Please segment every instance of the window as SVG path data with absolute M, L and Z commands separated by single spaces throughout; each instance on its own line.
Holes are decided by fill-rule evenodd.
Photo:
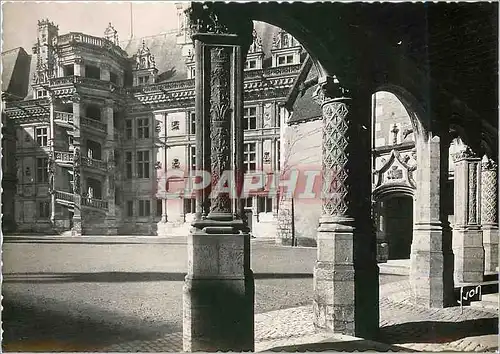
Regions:
M 117 74 L 113 73 L 115 72 L 110 72 L 110 82 L 115 83 L 113 84 L 117 84 L 118 82 L 118 78 Z
M 147 84 L 149 81 L 149 76 L 141 76 L 143 77 L 139 77 L 138 80 L 140 85 L 145 84 Z
M 196 146 L 191 146 L 189 147 L 190 151 L 190 163 L 191 169 L 192 171 L 196 170 Z
M 47 95 L 47 91 L 45 90 L 41 90 L 37 91 L 37 98 L 44 97 L 48 96 Z
M 100 68 L 92 65 L 85 65 L 85 77 L 90 78 L 96 79 L 100 80 L 100 76 L 101 72 Z
M 39 208 L 39 215 L 37 215 L 41 218 L 48 218 L 50 215 L 50 211 L 49 202 L 47 201 L 43 201 L 38 203 Z
M 47 146 L 48 144 L 48 128 L 36 128 L 36 136 L 37 144 L 40 146 Z
M 256 143 L 245 143 L 244 146 L 244 163 L 243 167 L 245 173 L 249 171 L 255 171 L 256 169 Z
M 137 154 L 137 174 L 138 178 L 149 178 L 150 172 L 150 168 L 149 151 L 138 151 Z
M 253 60 L 247 60 L 245 63 L 245 69 L 255 69 L 257 67 L 257 63 L 255 59 Z
M 252 129 L 256 129 L 256 119 L 257 121 L 256 107 L 246 107 L 248 108 L 244 108 L 243 129 L 246 130 Z
M 253 202 L 253 197 L 249 197 L 245 199 L 245 203 L 244 207 L 247 208 L 252 208 Z
M 272 212 L 272 198 L 259 196 L 258 199 L 258 212 Z
M 129 119 L 125 121 L 125 133 L 126 139 L 132 139 L 133 137 L 133 129 L 132 120 Z
M 132 159 L 132 152 L 125 152 L 125 160 L 126 174 L 126 178 L 128 179 L 132 179 L 133 170 L 132 169 L 133 164 Z
M 189 114 L 190 128 L 190 134 L 196 134 L 196 117 L 194 112 L 190 112 Z
M 127 216 L 129 217 L 133 217 L 134 215 L 133 201 L 127 201 Z
M 156 202 L 156 215 L 157 217 L 161 217 L 162 215 L 162 201 L 161 199 L 157 199 Z
M 145 217 L 150 216 L 150 201 L 148 200 L 139 200 L 139 216 L 141 217 Z
M 195 213 L 196 211 L 196 200 L 193 198 L 185 198 L 184 201 L 184 214 Z
M 147 118 L 140 118 L 142 119 L 138 119 L 138 138 L 140 139 L 144 139 L 149 138 L 149 119 Z
M 71 148 L 73 146 L 74 140 L 73 136 L 72 135 L 68 135 L 68 144 Z
M 36 178 L 38 183 L 47 183 L 48 181 L 48 159 L 46 158 L 37 158 L 37 174 Z
M 278 66 L 282 65 L 286 65 L 293 64 L 293 55 L 283 55 L 278 57 Z

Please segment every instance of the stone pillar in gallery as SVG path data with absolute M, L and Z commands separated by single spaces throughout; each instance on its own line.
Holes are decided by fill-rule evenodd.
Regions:
M 83 180 L 82 172 L 81 149 L 81 104 L 79 95 L 75 94 L 72 99 L 73 103 L 73 124 L 74 128 L 73 143 L 74 148 L 73 167 L 73 188 L 74 210 L 73 219 L 72 236 L 82 236 L 82 202 L 81 198 L 82 190 L 82 185 L 81 181 Z
M 499 256 L 498 252 L 499 236 L 498 211 L 498 165 L 494 160 L 485 156 L 482 161 L 481 168 L 481 213 L 480 213 L 483 236 L 483 243 L 485 254 L 485 272 L 498 272 L 498 268 Z
M 314 98 L 322 106 L 323 120 L 322 159 L 322 209 L 317 236 L 317 259 L 314 269 L 314 293 L 313 306 L 315 327 L 331 331 L 371 339 L 377 335 L 379 327 L 379 295 L 378 268 L 376 258 L 376 238 L 371 216 L 371 201 L 370 108 L 371 94 L 360 90 L 347 90 L 333 76 L 321 79 Z
M 452 155 L 454 163 L 454 221 L 452 235 L 453 235 L 452 242 L 454 257 L 454 283 L 475 282 L 482 282 L 484 273 L 484 259 L 483 236 L 480 223 L 480 194 L 478 190 L 481 176 L 480 167 L 481 159 L 468 147 L 464 145 L 464 149 Z
M 254 351 L 254 280 L 250 265 L 250 244 L 248 228 L 242 217 L 244 203 L 226 191 L 216 192 L 219 181 L 223 181 L 225 176 L 232 178 L 238 183 L 242 180 L 243 130 L 240 124 L 243 108 L 243 65 L 245 53 L 252 40 L 252 22 L 238 17 L 233 13 L 228 13 L 225 3 L 206 4 L 193 2 L 188 12 L 195 49 L 196 70 L 195 85 L 196 94 L 195 103 L 197 125 L 196 170 L 210 172 L 211 180 L 210 187 L 196 194 L 196 216 L 188 237 L 188 268 L 183 291 L 183 351 Z
M 430 308 L 441 308 L 454 303 L 453 284 L 453 255 L 451 247 L 451 228 L 449 224 L 446 205 L 448 174 L 449 145 L 450 137 L 447 129 L 434 127 L 434 131 L 421 128 L 416 136 L 417 168 L 415 174 L 416 191 L 415 192 L 413 234 L 410 257 L 410 282 L 412 299 L 413 303 Z M 430 117 L 419 117 L 426 120 L 431 121 Z

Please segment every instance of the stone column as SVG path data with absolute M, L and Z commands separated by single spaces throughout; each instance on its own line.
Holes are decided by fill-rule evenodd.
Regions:
M 481 210 L 480 217 L 483 235 L 483 243 L 485 255 L 485 272 L 498 272 L 499 252 L 498 254 L 499 235 L 498 212 L 498 164 L 493 160 L 486 157 L 483 159 L 481 173 Z
M 114 125 L 113 118 L 114 114 L 113 107 L 113 100 L 108 100 L 104 109 L 104 120 L 107 125 L 107 135 L 104 149 L 106 158 L 107 168 L 107 173 L 105 178 L 104 195 L 108 203 L 108 209 L 106 213 L 105 222 L 107 229 L 107 235 L 116 235 L 117 231 L 115 197 L 115 169 L 116 169 L 114 153 L 115 148 L 114 133 Z
M 425 132 L 416 136 L 417 165 L 415 182 L 416 182 L 413 235 L 410 258 L 410 280 L 412 301 L 416 304 L 430 308 L 441 308 L 454 303 L 453 286 L 453 255 L 451 249 L 451 232 L 446 211 L 446 204 L 448 172 L 449 140 L 448 133 L 441 133 L 441 137 L 429 132 Z
M 56 200 L 54 191 L 55 187 L 55 134 L 54 111 L 54 98 L 53 94 L 49 91 L 49 114 L 50 130 L 49 143 L 50 151 L 48 171 L 49 173 L 49 191 L 51 198 L 51 203 L 50 212 L 51 210 L 50 220 L 53 228 L 55 225 L 55 218 Z
M 314 269 L 314 323 L 316 327 L 334 332 L 368 338 L 373 338 L 378 334 L 379 322 L 378 266 L 376 260 L 376 239 L 371 219 L 371 205 L 370 94 L 363 92 L 351 93 L 341 85 L 336 78 L 329 77 L 320 81 L 318 89 L 315 94 L 315 100 L 322 105 L 323 119 L 322 163 L 323 184 L 322 193 L 322 209 L 317 236 L 317 260 Z
M 377 241 L 377 262 L 382 263 L 386 263 L 388 259 L 388 250 L 389 246 L 386 234 L 386 218 L 385 211 L 386 213 L 386 208 L 383 201 L 379 201 L 374 203 L 374 211 L 376 231 Z
M 197 194 L 197 213 L 188 237 L 188 271 L 185 279 L 183 300 L 184 304 L 183 343 L 184 351 L 254 351 L 254 282 L 250 264 L 250 244 L 248 228 L 242 218 L 242 202 L 224 191 L 210 195 L 206 190 Z M 241 171 L 243 151 L 243 135 L 240 123 L 243 111 L 243 50 L 247 50 L 251 41 L 252 23 L 248 20 L 236 18 L 236 14 L 224 12 L 226 4 L 205 4 L 192 2 L 189 14 L 192 26 L 196 60 L 195 98 L 197 128 L 196 163 L 196 169 L 212 172 L 211 189 L 214 193 L 219 180 L 229 171 Z M 235 33 L 232 29 L 244 30 L 245 37 Z
M 79 95 L 75 94 L 72 99 L 73 101 L 73 118 L 74 132 L 73 143 L 74 147 L 73 170 L 73 176 L 74 208 L 73 221 L 72 236 L 81 236 L 83 228 L 82 223 L 82 205 L 81 201 L 82 189 L 82 182 L 83 178 L 81 166 L 81 140 L 80 117 L 81 104 Z
M 453 155 L 454 165 L 454 222 L 452 234 L 453 236 L 452 242 L 454 257 L 454 279 L 455 283 L 473 282 L 480 282 L 483 280 L 484 268 L 484 258 L 483 237 L 480 223 L 479 214 L 480 200 L 478 191 L 480 176 L 480 163 L 481 159 L 476 156 L 468 146 L 465 149 Z
M 74 75 L 84 77 L 85 75 L 85 68 L 84 63 L 82 58 L 77 57 L 77 58 L 74 59 Z

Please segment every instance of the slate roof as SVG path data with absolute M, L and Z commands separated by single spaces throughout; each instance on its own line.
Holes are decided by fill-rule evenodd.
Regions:
M 313 94 L 317 87 L 317 84 L 311 85 L 307 88 L 303 87 L 303 83 L 310 82 L 318 77 L 318 72 L 314 65 L 304 65 L 302 69 L 307 71 L 307 76 L 303 73 L 299 74 L 299 78 L 291 90 L 292 91 L 289 95 L 287 105 L 291 111 L 291 115 L 288 122 L 289 125 L 298 124 L 304 122 L 320 119 L 322 118 L 321 106 L 313 100 Z
M 19 47 L 2 53 L 2 91 L 11 94 L 13 99 L 20 99 L 26 96 L 28 90 L 30 57 L 23 48 Z

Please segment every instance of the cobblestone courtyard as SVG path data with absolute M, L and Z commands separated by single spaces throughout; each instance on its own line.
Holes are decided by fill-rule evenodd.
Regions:
M 3 324 L 4 351 L 150 351 L 182 351 L 182 288 L 186 267 L 185 242 L 181 239 L 152 239 L 140 241 L 134 238 L 123 238 L 119 242 L 87 239 L 83 242 L 74 240 L 64 241 L 49 238 L 35 243 L 29 239 L 18 238 L 4 243 Z M 323 348 L 352 351 L 366 349 L 385 350 L 368 341 L 350 341 L 340 336 L 315 332 L 312 323 L 312 269 L 316 255 L 316 249 L 280 247 L 264 243 L 252 242 L 252 265 L 256 282 L 255 323 L 256 351 L 279 347 L 289 350 L 319 350 Z M 403 276 L 381 275 L 380 342 L 420 351 L 492 351 L 497 347 L 498 315 L 466 307 L 461 314 L 459 307 L 429 310 L 407 304 L 408 281 Z M 307 343 L 318 343 L 312 347 Z

